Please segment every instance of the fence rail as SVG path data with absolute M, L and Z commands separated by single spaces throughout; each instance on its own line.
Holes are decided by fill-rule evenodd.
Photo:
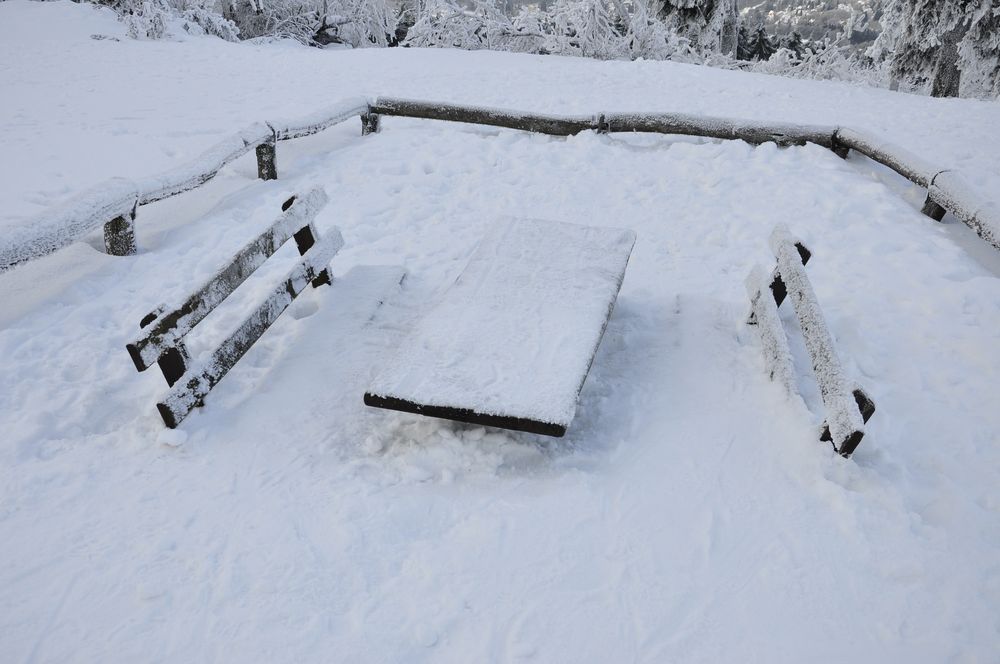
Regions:
M 257 122 L 226 138 L 189 163 L 138 181 L 116 177 L 80 194 L 64 204 L 6 231 L 0 246 L 0 272 L 63 248 L 103 224 L 107 252 L 118 256 L 135 253 L 134 223 L 138 207 L 193 189 L 213 178 L 223 167 L 252 150 L 256 151 L 260 179 L 277 179 L 276 142 L 312 135 L 359 115 L 364 135 L 378 131 L 382 115 L 429 119 L 486 125 L 566 137 L 583 131 L 612 132 L 650 132 L 747 141 L 752 144 L 770 142 L 785 145 L 812 143 L 832 150 L 845 158 L 851 148 L 929 190 L 922 212 L 940 222 L 947 210 L 975 231 L 984 240 L 1000 252 L 1000 204 L 981 198 L 956 171 L 937 168 L 910 152 L 869 133 L 848 128 L 776 123 L 672 113 L 598 113 L 590 115 L 559 116 L 512 110 L 383 97 L 371 99 L 350 98 L 308 116 L 290 121 Z

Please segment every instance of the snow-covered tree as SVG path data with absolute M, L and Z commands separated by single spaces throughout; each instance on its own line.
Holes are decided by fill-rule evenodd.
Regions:
M 243 39 L 263 37 L 292 39 L 308 44 L 342 43 L 354 47 L 387 46 L 395 31 L 395 15 L 384 0 L 223 0 L 223 14 L 239 27 Z
M 444 47 L 471 50 L 482 49 L 509 50 L 515 30 L 511 20 L 498 6 L 495 0 L 478 0 L 470 5 L 460 4 L 459 0 L 426 0 L 419 9 L 415 24 L 408 30 L 405 45 L 421 47 Z
M 739 20 L 738 22 L 737 0 L 664 0 L 660 12 L 668 28 L 674 30 L 678 35 L 687 39 L 698 50 L 705 53 L 720 53 L 730 56 L 736 56 Z
M 639 58 L 650 59 L 666 59 L 683 56 L 679 59 L 687 59 L 690 55 L 690 48 L 687 40 L 679 37 L 676 32 L 669 30 L 662 20 L 658 19 L 652 3 L 648 0 L 635 0 L 632 4 L 632 11 L 629 16 L 625 41 L 630 58 L 634 60 Z
M 1000 3 L 995 0 L 885 0 L 885 10 L 881 19 L 883 31 L 869 52 L 872 57 L 889 62 L 892 76 L 921 88 L 929 85 L 934 96 L 957 96 L 961 87 L 967 87 L 972 91 L 997 96 L 1000 92 Z
M 782 37 L 778 40 L 778 44 L 779 48 L 786 49 L 795 54 L 796 58 L 800 59 L 803 55 L 805 51 L 805 45 L 800 34 L 796 31 L 794 31 L 789 34 Z

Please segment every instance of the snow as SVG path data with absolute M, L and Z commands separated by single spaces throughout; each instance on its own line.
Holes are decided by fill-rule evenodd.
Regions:
M 10 661 L 686 661 L 989 661 L 995 657 L 1000 586 L 1000 407 L 1000 255 L 950 215 L 940 224 L 919 213 L 926 191 L 856 153 L 845 161 L 817 145 L 793 148 L 655 135 L 584 134 L 563 139 L 474 126 L 384 117 L 381 132 L 363 138 L 355 121 L 278 145 L 279 180 L 257 181 L 253 154 L 243 155 L 198 189 L 139 208 L 137 256 L 107 256 L 99 229 L 59 251 L 0 274 L 0 652 Z M 323 51 L 192 38 L 183 43 L 92 40 L 89 34 L 122 34 L 107 12 L 71 3 L 0 2 L 0 123 L 5 129 L 0 174 L 0 228 L 13 227 L 113 176 L 137 180 L 189 162 L 221 139 L 263 118 L 300 118 L 350 97 L 384 94 L 571 115 L 602 109 L 683 113 L 859 128 L 957 173 L 984 199 L 1000 188 L 1000 105 L 653 62 L 634 63 L 413 49 Z M 566 438 L 552 439 L 365 408 L 361 395 L 407 335 L 447 292 L 491 222 L 501 215 L 635 229 L 637 240 L 619 297 Z M 272 222 L 284 199 L 316 185 L 331 197 L 315 223 L 321 237 L 340 227 L 346 244 L 331 264 L 335 285 L 303 292 L 173 434 L 167 434 L 154 405 L 168 389 L 159 376 L 136 372 L 124 348 L 152 304 L 179 301 Z M 862 382 L 879 407 L 850 461 L 815 439 L 824 413 L 792 306 L 781 307 L 801 400 L 767 378 L 742 283 L 754 264 L 772 265 L 766 239 L 777 222 L 784 222 L 816 252 L 807 269 L 847 376 Z M 300 259 L 288 242 L 185 339 L 194 362 L 204 361 Z
M 376 377 L 367 393 L 423 405 L 472 410 L 476 413 L 531 420 L 568 428 L 575 415 L 578 397 L 614 306 L 635 239 L 632 231 L 530 219 L 507 219 L 493 222 L 455 283 L 438 306 L 421 319 Z

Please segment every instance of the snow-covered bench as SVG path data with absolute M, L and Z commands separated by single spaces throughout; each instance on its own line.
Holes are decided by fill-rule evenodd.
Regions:
M 617 298 L 636 235 L 630 230 L 534 220 L 506 220 L 493 226 L 481 241 L 463 272 L 441 301 L 404 340 L 364 395 L 366 405 L 484 425 L 562 437 L 575 415 L 577 401 Z
M 784 226 L 778 225 L 772 234 L 770 243 L 778 265 L 769 275 L 760 265 L 754 267 L 745 284 L 752 303 L 748 323 L 757 327 L 760 334 L 765 363 L 770 378 L 781 383 L 789 394 L 796 392 L 792 355 L 779 317 L 778 308 L 787 297 L 791 297 L 828 417 L 820 439 L 831 442 L 835 450 L 846 458 L 852 454 L 864 436 L 865 425 L 875 411 L 875 405 L 862 388 L 849 386 L 815 295 L 804 268 L 812 254 L 804 244 L 792 236 Z
M 310 282 L 315 287 L 330 283 L 327 265 L 344 243 L 337 229 L 320 239 L 312 222 L 328 200 L 322 188 L 316 188 L 301 196 L 294 196 L 284 203 L 281 216 L 265 231 L 242 248 L 231 261 L 178 306 L 170 309 L 163 304 L 140 321 L 142 333 L 126 346 L 138 371 L 144 371 L 155 363 L 160 367 L 171 390 L 157 406 L 166 425 L 174 429 L 202 400 L 302 291 Z M 293 237 L 302 258 L 275 289 L 213 353 L 207 362 L 192 367 L 183 338 L 286 242 Z

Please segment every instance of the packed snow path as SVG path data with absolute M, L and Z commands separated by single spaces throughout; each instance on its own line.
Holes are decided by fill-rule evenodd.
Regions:
M 278 181 L 257 182 L 251 155 L 199 190 L 150 206 L 137 234 L 143 254 L 123 259 L 103 255 L 98 236 L 0 276 L 0 650 L 11 661 L 729 661 L 989 661 L 996 653 L 1000 596 L 1000 407 L 1000 264 L 965 227 L 920 216 L 921 192 L 869 162 L 811 146 L 790 149 L 653 136 L 548 138 L 514 132 L 387 118 L 383 133 L 360 139 L 355 123 L 286 145 Z M 383 83 L 413 95 L 572 111 L 617 103 L 734 115 L 785 108 L 791 120 L 825 122 L 825 114 L 855 113 L 845 123 L 887 130 L 892 140 L 995 182 L 998 137 L 980 130 L 998 118 L 995 104 L 930 100 L 838 85 L 783 80 L 660 63 L 613 63 L 439 51 L 330 53 L 193 40 L 183 44 L 92 41 L 86 35 L 119 29 L 84 6 L 0 2 L 3 90 L 16 89 L 0 108 L 8 132 L 0 191 L 9 215 L 25 215 L 113 174 L 150 174 L 187 158 L 260 111 L 313 109 L 326 93 L 315 76 L 351 95 Z M 445 293 L 498 209 L 512 215 L 634 228 L 638 238 L 621 294 L 566 439 L 543 439 L 364 408 L 360 395 L 402 338 Z M 336 278 L 363 264 L 403 265 L 410 271 L 401 293 L 377 310 L 358 288 L 307 290 L 176 432 L 165 432 L 153 405 L 166 387 L 154 376 L 136 373 L 124 348 L 149 304 L 185 294 L 273 220 L 273 211 L 292 191 L 319 184 L 332 200 L 317 222 L 320 234 L 340 226 L 347 242 L 334 267 Z M 847 463 L 815 438 L 822 411 L 810 376 L 796 375 L 805 400 L 793 401 L 765 375 L 742 282 L 754 263 L 772 264 L 766 237 L 779 220 L 816 251 L 808 272 L 849 376 L 861 379 L 880 409 L 857 452 Z M 189 348 L 195 358 L 227 335 L 297 257 L 286 246 L 225 305 L 204 320 Z M 781 310 L 797 368 L 809 365 L 790 306 Z M 45 103 L 57 90 L 66 107 Z

